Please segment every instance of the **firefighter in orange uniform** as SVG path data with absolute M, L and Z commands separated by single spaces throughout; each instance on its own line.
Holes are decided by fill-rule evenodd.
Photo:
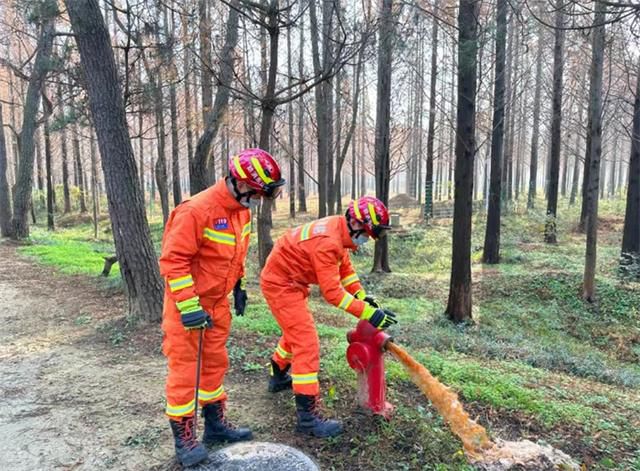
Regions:
M 247 299 L 244 287 L 244 263 L 249 244 L 251 217 L 250 208 L 262 198 L 276 198 L 284 184 L 279 167 L 270 154 L 260 149 L 246 149 L 229 159 L 229 176 L 177 206 L 171 214 L 164 232 L 160 262 L 161 273 L 166 282 L 162 326 L 164 334 L 163 351 L 168 361 L 168 375 L 166 385 L 166 410 L 174 437 L 177 458 L 182 465 L 190 466 L 207 459 L 207 452 L 194 433 L 194 423 L 196 371 L 200 330 L 204 329 L 199 388 L 197 394 L 205 421 L 203 441 L 207 443 L 242 441 L 252 439 L 250 429 L 233 427 L 226 419 L 224 413 L 226 395 L 222 381 L 228 367 L 226 344 L 230 329 L 231 317 L 228 294 L 234 292 L 236 315 L 243 315 Z
M 295 394 L 298 432 L 322 438 L 334 436 L 342 432 L 341 422 L 324 418 L 318 409 L 319 387 L 318 377 L 319 365 L 319 340 L 312 315 L 307 305 L 310 284 L 318 284 L 325 300 L 359 318 L 367 320 L 377 328 L 384 329 L 397 322 L 394 312 L 380 308 L 374 298 L 367 296 L 351 263 L 348 250 L 355 250 L 370 238 L 377 239 L 384 236 L 390 228 L 388 211 L 382 202 L 375 198 L 366 196 L 350 203 L 345 216 L 330 216 L 291 230 L 279 239 L 267 260 L 261 275 L 261 290 L 282 331 L 282 335 L 271 360 L 271 374 L 268 388 L 271 393 L 292 388 Z

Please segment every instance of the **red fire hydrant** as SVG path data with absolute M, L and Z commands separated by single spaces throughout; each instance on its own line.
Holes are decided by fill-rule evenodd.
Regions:
M 359 383 L 358 399 L 361 406 L 370 410 L 375 414 L 383 416 L 385 419 L 389 419 L 394 407 L 385 400 L 386 386 L 384 364 L 384 348 L 386 343 L 391 340 L 390 336 L 384 332 L 377 329 L 365 320 L 360 320 L 355 329 L 348 332 L 347 337 L 349 344 L 346 355 L 350 367 L 358 373 Z

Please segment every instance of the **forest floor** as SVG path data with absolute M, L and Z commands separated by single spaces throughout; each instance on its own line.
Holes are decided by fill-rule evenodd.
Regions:
M 403 228 L 390 239 L 392 273 L 384 276 L 369 274 L 373 246 L 369 246 L 353 257 L 368 290 L 399 314 L 400 322 L 393 332 L 394 338 L 445 383 L 457 391 L 469 412 L 496 437 L 547 442 L 573 456 L 588 469 L 640 470 L 640 285 L 619 279 L 616 272 L 623 215 L 621 202 L 603 202 L 598 259 L 598 304 L 586 305 L 579 299 L 584 255 L 584 236 L 575 232 L 576 209 L 563 209 L 558 222 L 559 244 L 551 246 L 542 243 L 543 211 L 519 214 L 516 207 L 502 222 L 502 264 L 489 267 L 480 265 L 484 218 L 476 216 L 473 235 L 474 325 L 453 326 L 443 316 L 448 290 L 451 220 L 438 220 L 426 228 L 416 223 L 417 210 L 401 211 Z M 161 332 L 158 325 L 138 324 L 127 318 L 116 266 L 110 279 L 98 278 L 103 256 L 113 251 L 107 221 L 102 222 L 98 239 L 93 239 L 90 225 L 80 218 L 67 218 L 55 235 L 34 227 L 31 245 L 16 246 L 6 241 L 0 244 L 0 301 L 2 305 L 0 337 L 0 442 L 0 469 L 22 470 L 59 469 L 176 470 L 169 427 L 163 414 L 165 362 L 160 350 Z M 433 408 L 408 379 L 398 362 L 387 359 L 388 399 L 397 408 L 391 422 L 381 422 L 356 411 L 356 380 L 345 360 L 345 332 L 355 324 L 353 318 L 325 304 L 315 290 L 310 304 L 315 314 L 322 345 L 322 387 L 326 412 L 345 421 L 345 434 L 329 441 L 309 440 L 293 434 L 294 408 L 290 393 L 266 393 L 267 365 L 279 332 L 260 294 L 256 277 L 254 240 L 248 262 L 250 307 L 244 318 L 235 318 L 229 345 L 231 367 L 224 386 L 229 392 L 229 415 L 235 423 L 252 426 L 257 440 L 281 442 L 303 450 L 327 470 L 469 470 L 459 444 Z M 288 221 L 284 201 L 275 215 L 276 235 L 288 226 L 312 220 L 312 214 Z M 154 221 L 151 229 L 158 244 L 162 225 Z

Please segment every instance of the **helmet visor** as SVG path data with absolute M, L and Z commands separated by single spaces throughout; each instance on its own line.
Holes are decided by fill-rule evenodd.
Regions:
M 380 239 L 387 236 L 387 234 L 391 231 L 392 227 L 388 225 L 377 225 L 373 226 L 373 236 L 375 240 Z
M 285 179 L 281 179 L 275 182 L 272 182 L 264 186 L 262 190 L 262 194 L 265 198 L 274 199 L 278 197 L 282 192 L 283 187 L 285 183 Z

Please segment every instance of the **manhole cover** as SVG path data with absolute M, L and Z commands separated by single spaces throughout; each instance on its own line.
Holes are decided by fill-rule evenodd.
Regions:
M 263 442 L 248 442 L 231 445 L 209 454 L 209 462 L 190 469 L 203 471 L 207 470 L 228 471 L 321 471 L 318 466 L 313 460 L 297 449 L 285 445 Z

